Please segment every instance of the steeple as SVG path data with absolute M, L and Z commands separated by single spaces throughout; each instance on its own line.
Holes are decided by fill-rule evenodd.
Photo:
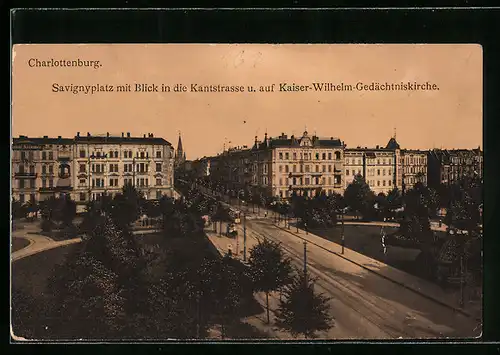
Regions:
M 179 166 L 180 165 L 185 162 L 186 158 L 186 155 L 183 149 L 182 142 L 181 133 L 179 130 L 179 135 L 176 153 L 175 154 L 175 165 Z

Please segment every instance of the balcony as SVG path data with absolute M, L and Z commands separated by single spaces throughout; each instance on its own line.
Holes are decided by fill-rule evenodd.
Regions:
M 71 186 L 54 186 L 52 187 L 40 187 L 38 192 L 45 193 L 49 192 L 48 193 L 65 191 L 69 191 L 73 190 L 73 187 Z
M 37 173 L 23 172 L 16 172 L 15 175 L 15 177 L 21 179 L 36 179 L 37 177 Z

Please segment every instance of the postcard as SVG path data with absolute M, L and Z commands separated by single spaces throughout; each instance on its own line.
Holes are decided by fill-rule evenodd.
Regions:
M 21 44 L 12 48 L 11 209 L 11 336 L 17 341 L 303 341 L 424 340 L 475 339 L 482 335 L 483 78 L 482 47 L 474 44 Z

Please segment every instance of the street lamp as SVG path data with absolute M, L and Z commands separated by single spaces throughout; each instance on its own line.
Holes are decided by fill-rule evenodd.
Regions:
M 341 253 L 344 254 L 345 241 L 344 226 L 344 211 L 342 208 L 341 213 L 341 246 L 342 248 Z

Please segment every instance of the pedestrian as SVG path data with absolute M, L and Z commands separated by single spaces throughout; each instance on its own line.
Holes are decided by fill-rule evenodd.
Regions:
M 266 210 L 264 216 L 265 214 L 265 218 L 267 218 L 267 212 Z

